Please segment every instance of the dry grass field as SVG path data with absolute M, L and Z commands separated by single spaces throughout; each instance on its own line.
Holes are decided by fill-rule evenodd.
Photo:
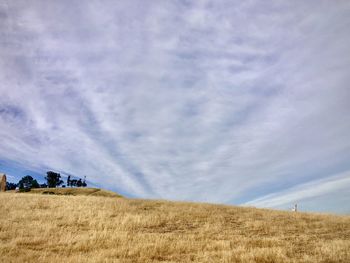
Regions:
M 111 197 L 93 196 L 50 195 L 26 193 L 0 193 L 0 262 L 156 262 L 332 262 L 350 262 L 350 217 L 286 212 L 218 205 L 159 201 L 137 200 Z
M 65 195 L 70 195 L 77 196 L 75 195 L 86 196 L 90 196 L 111 197 L 122 197 L 122 196 L 114 192 L 102 189 L 94 188 L 52 188 L 46 189 L 48 188 L 36 188 L 38 189 L 33 189 L 29 192 L 31 193 L 38 194 L 44 194 Z

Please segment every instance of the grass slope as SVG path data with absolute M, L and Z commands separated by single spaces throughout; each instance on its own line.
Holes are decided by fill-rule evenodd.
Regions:
M 45 194 L 66 195 L 74 195 L 91 196 L 112 197 L 122 197 L 122 196 L 114 192 L 96 188 L 39 188 L 37 189 L 33 189 L 29 192 L 31 193 L 38 194 Z
M 350 217 L 286 212 L 228 206 L 177 202 L 137 200 L 122 198 L 109 198 L 94 196 L 77 196 L 5 193 L 0 193 L 0 262 L 7 262 L 214 262 L 350 262 Z

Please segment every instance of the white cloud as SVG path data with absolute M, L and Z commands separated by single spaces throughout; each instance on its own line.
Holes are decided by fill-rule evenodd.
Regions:
M 92 1 L 83 4 L 79 1 L 34 1 L 29 5 L 27 1 L 16 1 L 0 7 L 0 30 L 3 40 L 0 44 L 0 138 L 0 159 L 13 160 L 38 170 L 55 169 L 82 176 L 86 175 L 92 182 L 136 196 L 221 202 L 241 203 L 294 185 L 328 177 L 341 167 L 349 168 L 350 144 L 348 137 L 350 130 L 349 100 L 350 40 L 348 32 L 350 4 L 346 2 L 316 1 L 285 3 L 278 1 L 268 3 L 219 1 L 214 3 L 203 1 L 194 3 L 157 1 L 146 4 L 140 1 Z
M 347 193 L 350 186 L 350 172 L 347 171 L 325 179 L 315 180 L 275 193 L 269 194 L 243 204 L 249 206 L 264 207 L 288 209 L 296 203 L 305 210 L 310 211 L 334 211 L 350 213 L 350 208 L 346 205 L 350 198 Z

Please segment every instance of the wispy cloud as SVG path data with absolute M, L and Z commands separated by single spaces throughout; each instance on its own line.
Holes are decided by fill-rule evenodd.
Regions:
M 348 192 L 350 185 L 350 172 L 348 171 L 329 178 L 321 179 L 298 185 L 289 189 L 267 195 L 245 203 L 245 205 L 250 206 L 287 209 L 291 207 L 292 204 L 299 203 L 299 207 L 307 211 L 334 211 L 350 213 L 350 209 L 347 205 L 350 200 Z
M 29 1 L 7 1 L 0 5 L 0 159 L 14 160 L 35 170 L 56 169 L 72 174 L 85 175 L 94 183 L 135 196 L 235 203 L 242 203 L 310 181 L 327 178 L 341 170 L 349 170 L 350 148 L 350 94 L 348 86 L 350 79 L 350 34 L 350 4 L 346 1 L 295 1 L 291 3 L 276 1 L 265 3 L 257 1 L 153 1 L 146 4 L 142 1 L 89 1 Z

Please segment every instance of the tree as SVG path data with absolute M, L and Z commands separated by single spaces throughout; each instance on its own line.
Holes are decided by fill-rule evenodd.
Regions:
M 70 178 L 71 178 L 70 174 L 67 179 L 67 186 L 69 187 L 71 182 Z
M 15 190 L 17 186 L 17 184 L 8 182 L 6 182 L 6 190 Z
M 80 179 L 71 179 L 71 178 L 70 174 L 67 179 L 67 187 L 86 187 L 87 185 L 86 180 L 86 176 L 85 176 L 83 181 L 80 177 Z
M 44 178 L 48 181 L 47 182 L 48 187 L 53 188 L 55 188 L 60 185 L 64 183 L 63 182 L 60 178 L 61 178 L 61 175 L 52 171 L 48 171 L 47 174 L 48 175 Z
M 80 178 L 77 182 L 77 187 L 81 187 L 82 185 L 82 180 Z
M 40 187 L 37 181 L 38 180 L 33 179 L 33 177 L 29 175 L 22 177 L 18 184 L 20 189 L 28 189 L 30 190 L 32 188 L 38 188 Z
M 82 183 L 82 187 L 86 187 L 87 185 L 86 180 L 86 176 L 84 176 L 84 179 Z
M 77 180 L 75 179 L 71 180 L 70 181 L 70 186 L 72 187 L 76 187 L 77 185 Z

